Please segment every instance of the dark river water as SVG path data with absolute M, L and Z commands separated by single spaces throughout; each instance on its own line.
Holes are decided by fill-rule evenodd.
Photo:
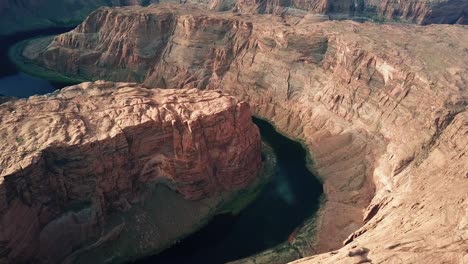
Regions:
M 133 263 L 222 263 L 246 257 L 278 245 L 286 241 L 296 228 L 301 226 L 305 220 L 315 216 L 319 206 L 321 196 L 323 192 L 321 183 L 309 171 L 306 167 L 306 152 L 301 144 L 286 137 L 277 132 L 271 124 L 260 119 L 254 118 L 254 122 L 260 129 L 263 141 L 272 147 L 277 159 L 276 172 L 266 184 L 256 199 L 246 208 L 236 215 L 227 214 L 217 216 L 206 226 L 170 248 L 157 255 L 136 261 Z M 52 29 L 31 31 L 0 39 L 1 52 L 0 57 L 0 94 L 19 97 L 26 97 L 36 94 L 45 94 L 70 84 L 54 83 L 20 72 L 8 58 L 8 50 L 13 44 L 25 39 L 68 31 L 71 28 L 56 28 Z
M 265 186 L 255 201 L 237 215 L 221 215 L 214 218 L 207 226 L 171 248 L 155 256 L 144 259 L 135 263 L 162 263 L 166 264 L 173 263 L 210 263 L 217 264 L 235 260 L 246 257 L 278 245 L 286 241 L 291 233 L 307 219 L 314 216 L 318 209 L 320 197 L 323 191 L 321 183 L 314 177 L 306 167 L 306 152 L 301 144 L 288 138 L 277 132 L 271 124 L 255 117 L 253 122 L 259 127 L 264 142 L 272 147 L 277 159 L 277 172 Z
M 52 28 L 23 32 L 8 36 L 0 36 L 0 95 L 17 97 L 19 98 L 23 98 L 38 94 L 44 94 L 52 92 L 57 89 L 72 84 L 70 83 L 65 83 L 53 82 L 35 77 L 20 71 L 10 59 L 8 55 L 9 49 L 15 44 L 23 40 L 43 36 L 54 35 L 66 32 L 72 29 L 72 27 L 61 27 L 57 28 Z

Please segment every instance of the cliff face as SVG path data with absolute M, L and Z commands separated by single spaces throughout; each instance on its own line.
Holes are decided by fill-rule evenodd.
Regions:
M 89 264 L 89 258 L 97 262 L 103 262 L 112 256 L 116 262 L 126 257 L 139 256 L 163 249 L 181 236 L 189 233 L 213 213 L 224 194 L 247 187 L 257 176 L 261 163 L 261 144 L 258 129 L 252 122 L 248 104 L 216 91 L 178 90 L 149 90 L 134 84 L 97 82 L 68 87 L 57 93 L 4 103 L 0 107 L 0 133 L 3 139 L 0 148 L 0 260 L 12 263 L 56 263 L 65 259 Z
M 83 20 L 89 13 L 102 6 L 116 6 L 139 5 L 148 5 L 154 2 L 159 2 L 154 0 L 78 0 L 80 1 L 72 0 L 0 0 L 0 35 L 11 34 L 20 31 L 28 30 L 53 26 L 59 26 L 65 24 L 76 24 Z
M 209 10 L 223 11 L 232 10 L 246 14 L 272 14 L 279 15 L 287 13 L 302 16 L 306 13 L 324 14 L 329 15 L 333 18 L 351 17 L 376 16 L 421 24 L 445 23 L 452 24 L 468 24 L 468 2 L 464 0 L 334 0 L 101 0 L 97 1 L 89 0 L 0 0 L 0 35 L 10 34 L 20 31 L 63 25 L 77 24 L 93 11 L 101 6 L 112 6 L 147 5 L 166 2 L 183 3 L 189 2 L 203 7 Z
M 235 9 L 242 13 L 255 14 L 298 14 L 306 12 L 329 15 L 333 18 L 360 17 L 380 17 L 425 25 L 438 23 L 453 24 L 467 24 L 468 14 L 468 2 L 461 0 L 444 0 L 440 1 L 422 0 L 318 0 L 268 0 L 264 1 L 252 0 L 237 0 Z
M 468 152 L 468 115 L 466 110 L 452 117 L 437 131 L 437 135 L 433 142 L 423 147 L 420 154 L 400 173 L 392 177 L 392 188 L 387 195 L 381 195 L 381 202 L 371 206 L 371 214 L 375 216 L 363 227 L 349 238 L 355 240 L 339 251 L 305 258 L 291 264 L 340 263 L 349 264 L 370 262 L 375 263 L 456 263 L 463 264 L 467 262 L 468 256 L 466 251 L 468 238 L 468 203 L 466 190 L 468 189 L 468 164 L 466 156 Z
M 389 19 L 400 19 L 413 22 L 424 25 L 441 23 L 450 24 L 468 24 L 468 3 L 463 0 L 450 0 L 438 1 L 416 0 L 411 1 L 397 0 L 387 0 L 383 1 L 370 1 L 366 8 L 369 9 L 377 9 L 377 13 Z
M 293 244 L 303 256 L 340 248 L 344 240 L 349 245 L 337 255 L 323 255 L 323 262 L 348 255 L 348 247 L 364 244 L 371 253 L 355 254 L 359 257 L 367 254 L 379 263 L 400 258 L 420 262 L 418 256 L 458 260 L 463 259 L 463 238 L 466 233 L 466 180 L 466 109 L 468 74 L 467 56 L 468 28 L 460 26 L 428 26 L 359 24 L 347 21 L 333 21 L 318 23 L 310 16 L 286 22 L 275 16 L 241 16 L 234 14 L 210 13 L 192 6 L 161 5 L 156 8 L 130 8 L 99 10 L 73 31 L 59 36 L 49 45 L 33 43 L 25 50 L 25 55 L 51 68 L 71 74 L 82 74 L 89 77 L 141 80 L 150 86 L 220 89 L 250 102 L 255 113 L 271 121 L 283 132 L 292 137 L 303 140 L 312 155 L 314 169 L 323 180 L 327 200 L 318 222 L 317 238 L 308 238 L 299 230 L 296 237 L 306 239 L 309 243 Z M 169 33 L 151 36 L 158 44 L 149 42 L 141 30 L 158 30 L 168 22 Z M 440 256 L 434 255 L 443 248 L 438 239 L 450 240 L 450 252 Z M 453 194 L 446 196 L 433 190 L 438 183 Z M 124 74 L 117 74 L 123 67 L 127 71 L 138 72 L 140 79 Z M 112 25 L 118 25 L 119 34 L 107 34 Z M 392 250 L 405 243 L 414 243 L 400 250 Z M 428 167 L 440 158 L 440 167 Z M 429 253 L 419 253 L 420 246 Z M 141 56 L 143 50 L 152 56 Z M 72 69 L 66 65 L 79 65 Z M 91 21 L 107 21 L 100 24 Z

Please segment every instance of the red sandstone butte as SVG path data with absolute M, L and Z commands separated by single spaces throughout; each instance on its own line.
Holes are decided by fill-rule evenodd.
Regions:
M 0 263 L 55 263 L 77 256 L 76 249 L 91 251 L 105 241 L 115 240 L 118 234 L 123 240 L 127 233 L 142 237 L 131 243 L 140 246 L 134 255 L 143 255 L 168 246 L 167 242 L 193 230 L 194 226 L 212 212 L 209 207 L 194 201 L 243 188 L 256 179 L 261 163 L 261 142 L 258 129 L 252 122 L 248 104 L 216 91 L 199 91 L 195 89 L 147 89 L 135 84 L 99 82 L 70 86 L 52 94 L 11 101 L 0 105 L 0 133 L 2 140 L 0 147 Z M 148 199 L 152 192 L 143 192 L 150 186 L 168 186 L 154 188 L 157 196 L 175 190 L 182 195 L 166 194 L 160 200 Z M 166 209 L 156 209 L 155 218 L 137 208 L 148 205 L 146 203 L 157 203 L 153 207 Z M 120 217 L 126 212 L 132 212 L 130 218 Z M 154 232 L 150 239 L 142 235 Z M 167 219 L 173 212 L 174 218 Z

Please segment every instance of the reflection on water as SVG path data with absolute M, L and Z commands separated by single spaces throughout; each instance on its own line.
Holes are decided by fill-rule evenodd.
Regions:
M 277 158 L 277 172 L 265 186 L 258 198 L 238 215 L 223 215 L 215 217 L 208 225 L 178 244 L 158 255 L 141 260 L 135 263 L 156 263 L 160 264 L 171 263 L 222 263 L 247 257 L 278 245 L 286 241 L 291 233 L 306 220 L 314 216 L 318 209 L 320 196 L 323 192 L 321 184 L 306 168 L 306 152 L 300 144 L 285 137 L 277 132 L 272 125 L 265 121 L 254 118 L 254 122 L 259 126 L 263 140 L 272 147 Z
M 136 263 L 223 263 L 249 256 L 278 245 L 286 241 L 289 235 L 306 220 L 314 216 L 318 209 L 320 197 L 323 191 L 320 182 L 306 169 L 306 152 L 299 143 L 291 140 L 278 133 L 268 122 L 254 118 L 254 121 L 260 129 L 263 140 L 271 146 L 277 158 L 277 172 L 265 186 L 255 201 L 237 215 L 221 215 L 216 217 L 205 227 L 173 247 L 156 256 L 150 257 Z M 65 85 L 60 83 L 54 84 L 46 80 L 34 77 L 18 71 L 12 62 L 7 59 L 7 51 L 10 46 L 19 41 L 40 35 L 55 34 L 68 30 L 64 28 L 26 32 L 0 39 L 0 94 L 18 97 L 27 97 L 31 95 L 49 93 Z

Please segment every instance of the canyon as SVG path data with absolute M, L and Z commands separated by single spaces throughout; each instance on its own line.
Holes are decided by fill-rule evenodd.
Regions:
M 303 17 L 308 14 L 324 14 L 326 18 L 338 19 L 355 17 L 359 19 L 394 20 L 412 23 L 425 24 L 441 23 L 446 24 L 468 24 L 468 2 L 464 0 L 347 0 L 311 0 L 307 1 L 297 0 L 285 0 L 281 1 L 267 0 L 143 0 L 101 0 L 97 1 L 85 0 L 0 0 L 0 35 L 6 35 L 16 32 L 53 26 L 68 25 L 74 25 L 80 22 L 95 9 L 102 6 L 120 6 L 139 5 L 146 6 L 153 4 L 166 2 L 181 3 L 193 3 L 210 10 L 221 11 L 231 10 L 247 14 L 266 14 L 289 15 Z
M 258 128 L 253 124 L 248 104 L 218 91 L 207 91 L 171 89 L 148 89 L 134 83 L 116 83 L 99 81 L 79 84 L 49 94 L 8 101 L 0 105 L 0 133 L 3 143 L 0 148 L 0 263 L 72 263 L 121 262 L 161 251 L 205 223 L 218 211 L 222 210 L 239 191 L 254 185 L 262 170 L 260 134 Z
M 425 0 L 355 0 L 351 1 L 345 0 L 317 0 L 305 1 L 301 0 L 283 1 L 268 0 L 264 1 L 250 0 L 238 0 L 234 8 L 242 13 L 263 14 L 267 13 L 281 15 L 289 14 L 299 16 L 303 16 L 308 13 L 317 14 L 324 14 L 335 19 L 353 18 L 366 20 L 373 19 L 378 21 L 389 20 L 394 20 L 402 22 L 416 23 L 424 25 L 429 24 L 467 24 L 468 6 L 468 2 L 461 0 L 429 1 Z
M 303 259 L 296 263 L 419 263 L 432 262 L 463 263 L 467 261 L 468 221 L 468 164 L 466 155 L 468 143 L 467 85 L 468 81 L 468 30 L 467 26 L 433 25 L 423 27 L 414 25 L 358 23 L 350 21 L 324 21 L 312 13 L 302 17 L 269 14 L 257 15 L 209 11 L 197 5 L 167 3 L 145 7 L 102 8 L 93 13 L 73 31 L 55 37 L 31 41 L 23 50 L 24 58 L 46 68 L 82 78 L 140 82 L 149 87 L 221 90 L 249 103 L 255 114 L 270 121 L 283 133 L 302 142 L 307 148 L 314 162 L 309 167 L 322 179 L 327 200 L 321 211 L 315 227 L 317 231 L 314 243 L 300 243 L 306 234 L 307 225 L 298 230 L 291 244 Z M 272 251 L 237 262 L 242 263 L 262 263 L 262 258 L 272 260 L 278 252 Z
M 140 5 L 146 5 L 158 1 L 144 0 L 78 0 L 80 1 L 72 0 L 0 0 L 0 35 L 6 35 L 21 31 L 43 28 L 52 26 L 69 25 L 77 24 L 85 18 L 92 11 L 102 6 Z

